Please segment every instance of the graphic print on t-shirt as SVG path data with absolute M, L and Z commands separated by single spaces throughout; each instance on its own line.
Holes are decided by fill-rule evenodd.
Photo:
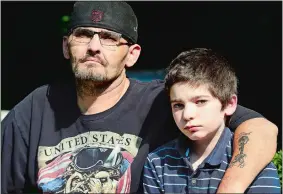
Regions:
M 107 131 L 108 132 L 103 132 L 91 131 L 77 136 L 64 139 L 58 144 L 50 147 L 46 146 L 39 146 L 38 155 L 38 160 L 39 170 L 37 183 L 44 193 L 126 193 L 130 192 L 131 174 L 131 170 L 130 166 L 138 152 L 139 147 L 141 143 L 141 138 L 134 135 L 128 134 L 119 135 L 119 134 Z

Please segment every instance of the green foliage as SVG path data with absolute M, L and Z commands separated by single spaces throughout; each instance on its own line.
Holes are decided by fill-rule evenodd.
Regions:
M 64 17 L 63 15 L 61 19 L 62 21 L 63 22 L 69 22 L 70 18 L 68 15 L 64 15 Z
M 60 22 L 61 24 L 61 32 L 64 36 L 67 32 L 67 28 L 68 24 L 70 21 L 70 16 L 66 15 L 63 15 L 61 18 Z
M 282 185 L 282 150 L 278 151 L 274 156 L 272 162 L 274 163 L 278 170 L 278 172 L 280 179 L 281 187 Z

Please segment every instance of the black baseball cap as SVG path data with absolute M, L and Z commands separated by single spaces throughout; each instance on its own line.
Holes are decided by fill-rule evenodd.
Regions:
M 74 28 L 81 27 L 93 27 L 102 28 L 113 31 L 117 32 L 123 35 L 123 37 L 132 43 L 137 43 L 138 35 L 138 22 L 135 14 L 133 10 L 130 5 L 123 1 L 79 1 L 74 4 L 68 28 L 68 32 L 71 33 Z

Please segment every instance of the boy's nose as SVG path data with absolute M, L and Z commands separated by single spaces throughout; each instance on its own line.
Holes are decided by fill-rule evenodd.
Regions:
M 196 113 L 197 111 L 195 106 L 193 105 L 186 105 L 186 106 L 183 112 L 183 119 L 186 120 L 191 120 L 195 118 L 196 117 Z

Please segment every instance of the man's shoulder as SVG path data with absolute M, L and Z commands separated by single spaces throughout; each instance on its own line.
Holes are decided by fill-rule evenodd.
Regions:
M 33 106 L 34 107 L 35 106 L 40 108 L 41 107 L 45 107 L 43 106 L 53 98 L 58 99 L 65 98 L 65 100 L 69 98 L 70 98 L 69 92 L 70 93 L 72 87 L 65 83 L 50 83 L 52 84 L 47 84 L 40 86 L 36 88 L 32 91 L 24 98 L 13 107 L 13 109 L 16 113 L 19 112 L 30 112 Z
M 42 101 L 42 100 L 46 95 L 47 91 L 49 87 L 49 85 L 47 84 L 36 88 L 32 91 L 17 104 L 13 109 L 18 110 L 16 109 L 20 109 L 26 106 L 26 105 L 30 105 L 35 101 Z
M 40 86 L 34 89 L 29 95 L 36 99 L 38 98 L 36 97 L 45 96 L 46 96 L 47 93 L 51 85 L 52 84 L 47 84 Z
M 158 97 L 161 99 L 165 98 L 164 99 L 168 100 L 168 95 L 166 94 L 164 82 L 163 80 L 155 80 L 147 81 L 147 82 L 134 79 L 130 79 L 131 85 L 130 91 L 132 91 L 131 94 L 138 95 L 140 99 L 141 98 L 145 98 L 147 101 L 151 101 L 151 99 L 156 99 L 154 98 Z
M 166 109 L 170 110 L 168 105 L 169 99 L 167 94 L 165 90 L 164 89 L 164 82 L 161 80 L 154 80 L 147 82 L 142 81 L 133 79 L 129 79 L 131 84 L 127 94 L 128 98 L 134 99 L 137 104 L 139 104 L 143 107 L 151 107 L 153 104 L 157 111 L 160 109 Z
M 38 104 L 40 106 L 44 103 L 43 99 L 48 89 L 48 85 L 44 85 L 35 89 L 26 96 L 12 108 L 3 120 L 2 122 L 3 126 L 10 125 L 10 123 L 17 122 L 20 127 L 23 128 L 29 128 L 30 124 L 30 121 L 31 117 L 33 111 L 34 115 L 38 115 L 34 108 L 34 104 Z
M 130 77 L 131 84 L 135 87 L 133 88 L 138 91 L 141 90 L 163 90 L 164 88 L 164 81 L 162 80 L 154 79 L 156 80 L 147 81 L 143 81 L 135 79 L 131 79 Z

